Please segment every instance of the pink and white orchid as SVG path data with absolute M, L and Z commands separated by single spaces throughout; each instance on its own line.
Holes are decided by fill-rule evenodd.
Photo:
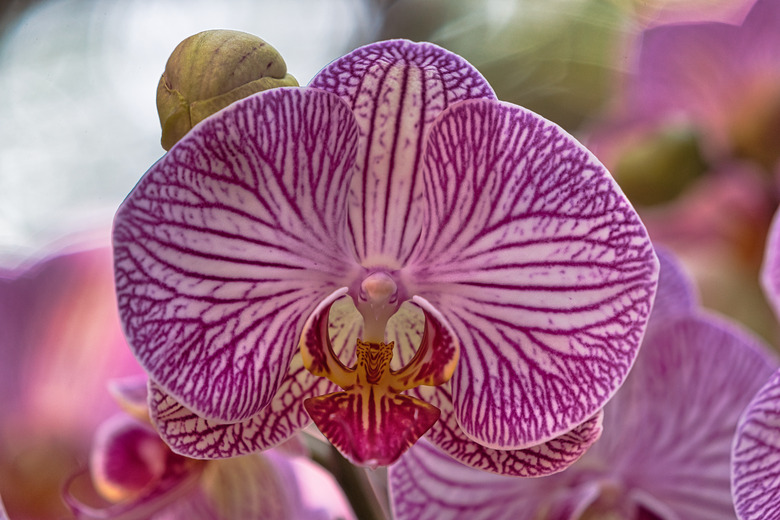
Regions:
M 736 326 L 698 308 L 689 283 L 669 255 L 661 254 L 661 273 L 657 298 L 646 336 L 635 365 L 623 386 L 604 408 L 604 433 L 582 458 L 561 473 L 534 479 L 520 479 L 497 475 L 487 475 L 459 463 L 431 445 L 418 442 L 389 470 L 390 490 L 396 520 L 452 520 L 456 519 L 525 520 L 731 520 L 735 519 L 730 486 L 730 452 L 738 420 L 751 396 L 777 365 L 762 344 Z M 758 515 L 750 519 L 775 518 Z
M 430 440 L 465 463 L 501 473 L 529 476 L 558 471 L 578 458 L 600 433 L 600 409 L 623 382 L 636 356 L 654 296 L 659 266 L 643 225 L 607 171 L 586 149 L 556 125 L 523 108 L 497 100 L 483 77 L 462 58 L 432 44 L 393 40 L 361 47 L 324 68 L 306 88 L 277 88 L 237 102 L 200 123 L 147 172 L 117 212 L 114 227 L 116 283 L 120 313 L 129 345 L 150 376 L 152 417 L 163 438 L 179 453 L 198 458 L 224 458 L 274 447 L 313 420 L 327 438 L 355 463 L 370 466 L 391 464 L 427 430 Z

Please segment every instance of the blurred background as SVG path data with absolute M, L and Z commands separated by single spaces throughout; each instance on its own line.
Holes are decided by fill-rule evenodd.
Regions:
M 183 38 L 212 27 L 241 30 L 262 37 L 282 54 L 292 75 L 304 86 L 326 63 L 362 44 L 390 37 L 432 41 L 465 57 L 485 75 L 500 99 L 525 106 L 558 123 L 590 147 L 615 176 L 644 219 L 655 242 L 676 251 L 697 282 L 704 305 L 735 318 L 777 347 L 777 324 L 758 283 L 766 233 L 778 203 L 780 135 L 780 18 L 773 12 L 746 20 L 753 0 L 285 0 L 176 1 L 170 0 L 13 0 L 2 4 L 0 15 L 0 261 L 8 287 L 19 277 L 36 278 L 44 269 L 19 272 L 55 252 L 108 245 L 113 212 L 149 166 L 163 155 L 155 103 L 157 83 L 170 53 Z M 64 296 L 60 303 L 70 307 L 77 298 L 102 298 L 99 305 L 112 306 L 109 259 L 101 290 Z M 12 517 L 25 506 L 7 497 L 12 473 L 0 469 L 0 491 Z M 25 350 L 32 360 L 38 346 L 29 334 L 16 336 L 15 345 L 0 344 L 0 349 Z M 2 435 L 0 462 L 17 471 L 20 463 Z M 41 315 L 16 308 L 15 322 L 42 326 Z M 81 446 L 62 462 L 70 468 L 82 460 Z M 65 514 L 59 504 L 37 517 Z M 32 285 L 45 300 L 48 284 Z

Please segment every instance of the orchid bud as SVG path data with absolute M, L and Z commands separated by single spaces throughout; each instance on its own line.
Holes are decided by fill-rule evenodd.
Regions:
M 177 46 L 169 58 L 159 83 L 157 93 L 157 107 L 162 129 L 161 145 L 167 151 L 196 124 L 234 102 L 255 93 L 277 87 L 299 85 L 294 77 L 287 73 L 286 65 L 280 54 L 270 45 L 258 37 L 243 32 L 228 30 L 208 30 L 188 37 Z

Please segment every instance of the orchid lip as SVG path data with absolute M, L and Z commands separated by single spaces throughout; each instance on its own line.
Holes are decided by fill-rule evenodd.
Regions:
M 440 412 L 436 407 L 401 393 L 420 385 L 439 385 L 449 380 L 456 366 L 459 350 L 457 343 L 448 327 L 424 299 L 415 297 L 412 301 L 423 309 L 426 321 L 420 344 L 414 356 L 399 370 L 390 369 L 390 363 L 393 357 L 394 343 L 383 341 L 387 320 L 398 310 L 397 287 L 392 277 L 383 272 L 375 272 L 364 279 L 362 285 L 364 297 L 355 303 L 364 319 L 364 339 L 358 338 L 355 349 L 357 361 L 352 367 L 345 366 L 335 353 L 328 332 L 330 306 L 347 293 L 346 287 L 336 291 L 317 308 L 307 320 L 300 344 L 305 367 L 314 375 L 325 377 L 340 387 L 342 391 L 304 400 L 304 406 L 312 419 L 326 437 L 354 463 L 371 467 L 391 464 L 438 420 Z

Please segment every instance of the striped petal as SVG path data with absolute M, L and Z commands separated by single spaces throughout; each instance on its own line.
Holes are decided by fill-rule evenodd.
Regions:
M 619 481 L 652 497 L 679 518 L 690 520 L 734 519 L 730 485 L 730 452 L 739 416 L 762 383 L 768 379 L 775 364 L 757 341 L 732 325 L 713 316 L 695 314 L 660 323 L 649 330 L 635 366 L 626 382 L 605 409 L 604 436 L 588 453 L 588 460 L 601 461 Z
M 120 314 L 131 348 L 152 379 L 178 402 L 207 419 L 233 422 L 249 419 L 269 404 L 285 377 L 305 319 L 320 299 L 345 283 L 353 263 L 346 237 L 346 198 L 357 145 L 357 126 L 349 108 L 335 95 L 311 89 L 278 88 L 243 99 L 198 125 L 147 172 L 119 210 L 114 225 L 116 283 Z
M 422 155 L 425 135 L 438 114 L 447 107 L 462 100 L 476 98 L 494 98 L 494 92 L 478 71 L 460 57 L 431 43 L 415 43 L 404 40 L 391 40 L 364 46 L 333 62 L 313 79 L 310 86 L 336 93 L 350 105 L 358 121 L 360 140 L 355 172 L 350 189 L 349 206 L 349 223 L 358 257 L 363 266 L 386 265 L 400 267 L 409 256 L 421 233 L 423 185 L 421 175 Z
M 742 520 L 763 520 L 773 518 L 780 518 L 780 443 L 780 371 L 777 371 L 758 392 L 748 406 L 741 418 L 733 446 L 732 463 L 732 491 L 738 517 Z
M 257 452 L 271 448 L 287 440 L 311 422 L 303 406 L 303 399 L 335 390 L 335 385 L 326 379 L 314 376 L 304 368 L 299 355 L 295 355 L 291 364 L 289 374 L 280 387 L 277 395 L 270 404 L 253 417 L 234 423 L 215 422 L 199 416 L 178 402 L 158 385 L 149 381 L 151 419 L 162 438 L 174 452 L 189 457 L 201 459 L 219 459 Z
M 392 498 L 398 518 L 516 518 L 522 520 L 544 518 L 637 518 L 703 520 L 734 519 L 734 513 L 729 490 L 729 453 L 738 418 L 753 390 L 766 378 L 774 365 L 758 342 L 725 322 L 695 311 L 649 328 L 635 366 L 621 388 L 604 409 L 604 434 L 580 460 L 558 474 L 536 479 L 501 478 L 456 465 L 443 455 L 418 444 L 403 457 L 390 473 Z M 429 435 L 443 449 L 450 448 L 435 437 L 435 427 Z M 662 254 L 662 270 L 667 268 L 671 259 Z M 675 278 L 661 275 L 663 284 Z M 762 460 L 759 453 L 752 460 Z M 659 295 L 667 289 L 659 287 Z
M 443 112 L 429 134 L 425 163 L 426 210 L 422 237 L 409 266 L 410 292 L 426 297 L 452 325 L 461 343 L 461 360 L 451 383 L 457 420 L 466 435 L 491 448 L 521 449 L 555 438 L 594 415 L 620 386 L 633 362 L 646 325 L 657 283 L 658 262 L 639 218 L 604 167 L 588 151 L 557 126 L 520 107 L 495 101 L 479 100 L 461 103 Z
M 441 409 L 439 421 L 433 426 L 426 436 L 429 441 L 451 457 L 468 466 L 496 474 L 520 477 L 538 477 L 553 474 L 564 470 L 583 456 L 586 452 L 599 438 L 602 432 L 602 412 L 598 411 L 595 415 L 570 431 L 544 443 L 523 449 L 513 450 L 501 450 L 489 448 L 469 438 L 460 427 L 455 417 L 449 385 L 435 388 L 420 388 L 410 393 Z
M 597 483 L 584 483 L 578 487 L 568 489 L 560 487 L 561 479 L 556 475 L 542 478 L 526 479 L 489 474 L 461 464 L 425 441 L 420 441 L 389 470 L 389 483 L 393 517 L 397 520 L 457 520 L 467 518 L 471 520 L 570 520 L 579 518 L 588 505 L 596 499 L 600 491 Z

